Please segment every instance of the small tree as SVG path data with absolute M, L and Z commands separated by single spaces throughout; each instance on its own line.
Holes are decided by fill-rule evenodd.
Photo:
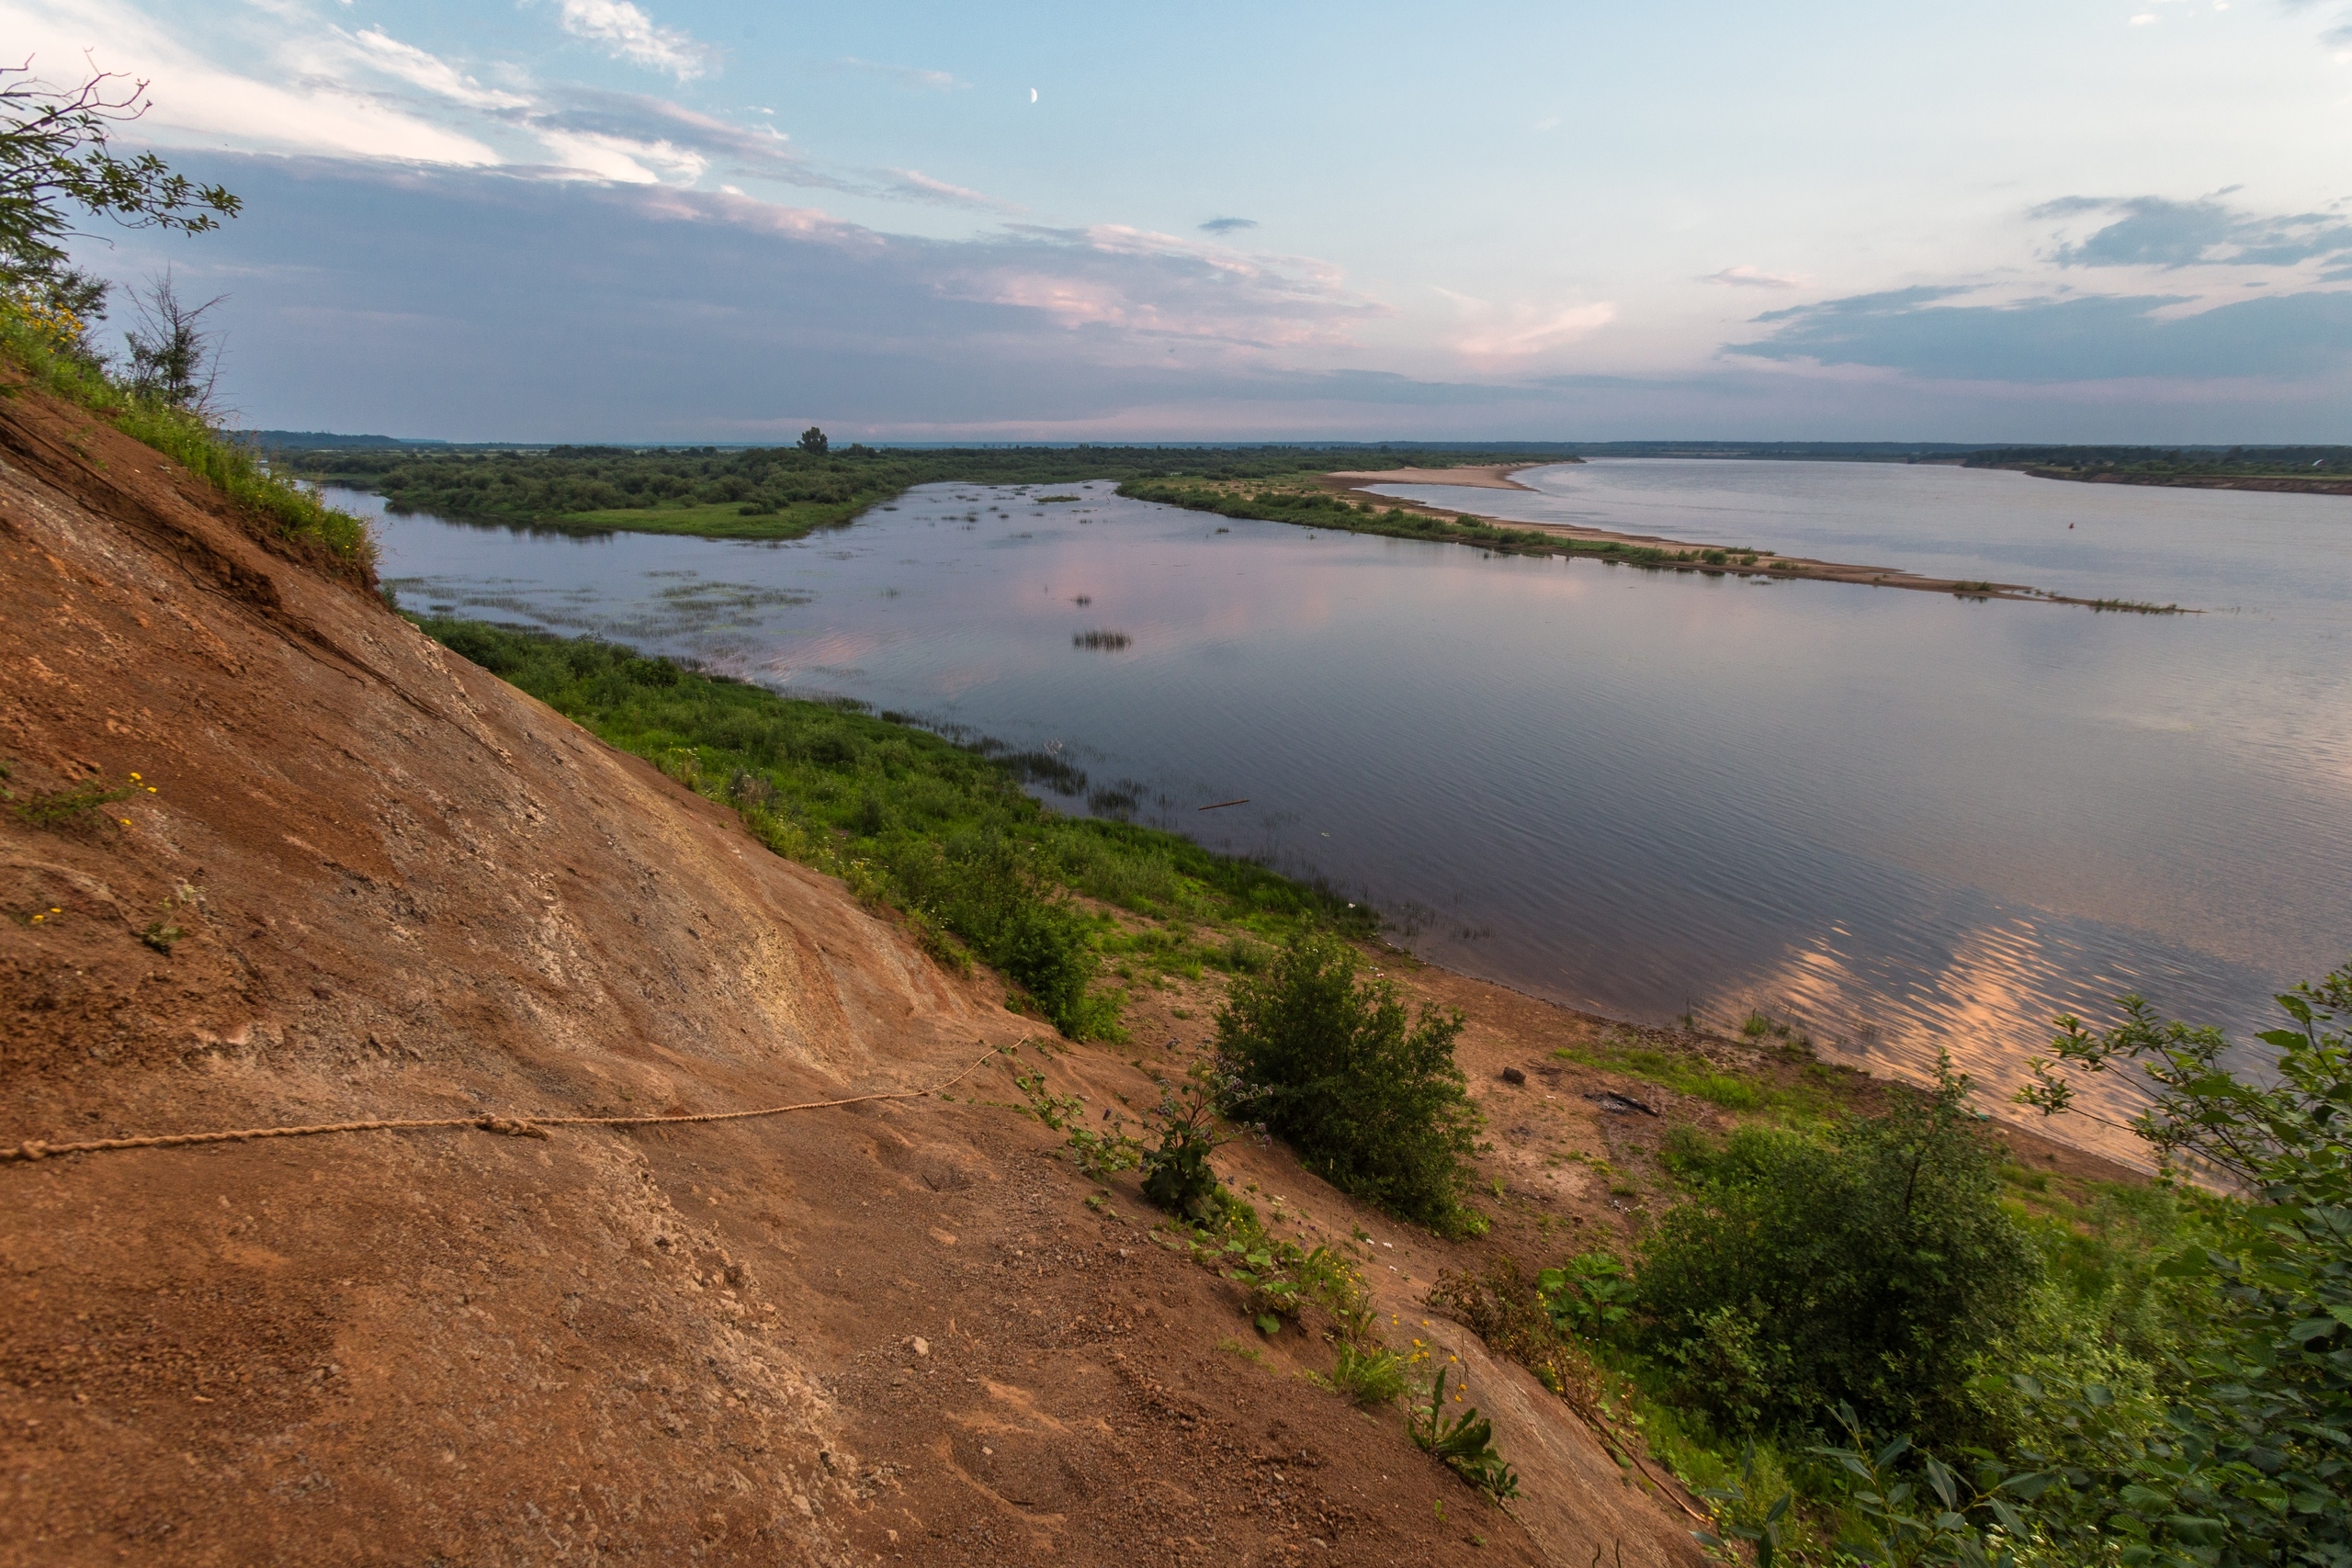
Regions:
M 823 456 L 829 451 L 829 441 L 824 432 L 819 427 L 813 425 L 802 433 L 797 443 L 800 450 L 811 456 Z
M 218 336 L 201 324 L 203 316 L 221 302 L 221 296 L 191 307 L 180 299 L 168 269 L 164 276 L 133 296 L 137 324 L 126 334 L 130 358 L 130 389 L 138 395 L 205 416 L 210 412 L 218 372 Z
M 1217 1018 L 1217 1048 L 1255 1119 L 1295 1147 L 1306 1167 L 1334 1184 L 1405 1217 L 1445 1232 L 1478 1228 L 1481 1222 L 1461 1205 L 1478 1122 L 1453 1054 L 1463 1015 L 1425 1007 L 1413 1025 L 1389 981 L 1359 984 L 1360 955 L 1345 941 L 1327 933 L 1305 933 L 1294 940 L 1261 976 L 1237 978 Z

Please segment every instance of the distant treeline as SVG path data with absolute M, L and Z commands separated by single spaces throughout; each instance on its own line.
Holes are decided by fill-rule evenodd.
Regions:
M 823 453 L 795 447 L 747 449 L 560 446 L 537 451 L 479 453 L 410 448 L 317 450 L 285 454 L 283 460 L 304 477 L 382 493 L 393 510 L 521 521 L 555 521 L 590 513 L 730 506 L 745 517 L 774 514 L 797 506 L 849 513 L 918 484 L 949 481 L 1005 485 L 1119 480 L 1181 476 L 1221 479 L 1274 479 L 1385 460 L 1380 448 L 1284 446 L 1165 448 L 1124 446 L 876 449 L 854 446 Z M 1443 467 L 1496 462 L 1501 450 L 1413 447 L 1408 456 L 1416 466 Z M 1534 449 L 1515 446 L 1510 457 L 1525 461 Z
M 2168 448 L 2147 446 L 2052 446 L 1982 448 L 1970 451 L 1962 460 L 1965 466 L 2098 470 L 2186 476 L 2200 475 L 2352 476 L 2352 446 L 2190 447 Z

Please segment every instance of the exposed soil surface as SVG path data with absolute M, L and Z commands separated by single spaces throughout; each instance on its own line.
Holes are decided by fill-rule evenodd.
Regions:
M 517 1562 L 1343 1563 L 1550 1562 L 1693 1563 L 1686 1517 L 1626 1473 L 1562 1404 L 1442 1319 L 1426 1336 L 1460 1357 L 1528 1493 L 1510 1517 L 1409 1445 L 1397 1411 L 1365 1414 L 1304 1381 L 1331 1352 L 1298 1332 L 1259 1340 L 1231 1284 L 1157 1243 L 1130 1185 L 1096 1210 L 1048 1131 L 1002 1107 L 1002 1072 L 983 1089 L 752 1122 L 630 1131 L 378 1133 L 0 1163 L 0 1254 L 9 1290 L 0 1372 L 0 1563 Z M 281 558 L 184 472 L 86 415 L 22 388 L 0 402 L 0 1144 L 386 1117 L 705 1112 L 937 1082 L 981 1052 L 1034 1034 L 987 976 L 955 979 L 834 882 L 767 854 L 724 813 L 423 638 L 373 598 Z M 1299 1226 L 1378 1237 L 1374 1275 L 1402 1334 L 1445 1249 L 1340 1200 L 1276 1151 L 1234 1145 L 1234 1174 L 1293 1201 Z M 1052 1069 L 1099 1100 L 1150 1098 L 1142 1049 L 1076 1051 Z M 1143 1002 L 1138 1041 L 1198 1043 L 1204 996 Z M 31 818 L 98 784 L 132 792 L 38 826 Z

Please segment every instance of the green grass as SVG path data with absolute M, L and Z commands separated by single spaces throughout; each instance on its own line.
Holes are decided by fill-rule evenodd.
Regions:
M 1094 943 L 1114 954 L 1146 956 L 1165 973 L 1245 966 L 1303 924 L 1326 924 L 1365 937 L 1378 928 L 1374 912 L 1248 861 L 1214 853 L 1177 835 L 1132 824 L 1061 816 L 1022 791 L 1017 763 L 986 744 L 965 746 L 851 703 L 784 698 L 755 685 L 698 672 L 611 644 L 450 619 L 420 620 L 427 634 L 625 750 L 737 809 L 752 833 L 777 852 L 845 878 L 856 891 L 922 918 L 941 859 L 1001 851 L 1015 855 L 1020 876 L 1165 924 L 1130 934 L 1098 922 Z
M 611 509 L 565 513 L 544 521 L 541 525 L 597 531 L 613 530 L 727 539 L 772 540 L 801 538 L 817 528 L 847 524 L 875 502 L 872 499 L 841 502 L 797 502 L 770 513 L 745 515 L 741 503 L 728 502 L 643 509 Z
M 1553 1053 L 1559 1059 L 1641 1079 L 1737 1112 L 1767 1112 L 1783 1121 L 1817 1123 L 1836 1116 L 1849 1105 L 1839 1070 L 1816 1062 L 1805 1062 L 1793 1083 L 1736 1076 L 1716 1070 L 1694 1055 L 1627 1043 L 1613 1036 L 1592 1047 L 1569 1047 Z

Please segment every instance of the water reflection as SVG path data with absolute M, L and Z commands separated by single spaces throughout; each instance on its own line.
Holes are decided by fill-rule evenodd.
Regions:
M 2004 1090 L 2062 1010 L 2101 1018 L 2114 992 L 2138 988 L 2174 1012 L 2244 1031 L 2263 1026 L 2269 991 L 2341 963 L 2352 946 L 2352 616 L 2305 581 L 2327 544 L 2270 496 L 2200 496 L 2199 507 L 2255 503 L 2221 536 L 2170 505 L 2172 493 L 2034 484 L 2034 518 L 2078 497 L 2113 549 L 2181 572 L 2206 528 L 2200 598 L 2246 604 L 2242 613 L 2161 620 L 1822 584 L 1703 580 L 1224 520 L 1122 501 L 1099 485 L 1049 506 L 1018 491 L 930 486 L 843 530 L 788 545 L 536 534 L 388 518 L 385 570 L 404 603 L 615 637 L 796 692 L 834 692 L 1057 759 L 1088 777 L 1057 805 L 1136 817 L 1333 881 L 1393 910 L 1413 948 L 1446 964 L 1616 1016 L 1661 1021 L 1690 1010 L 1729 1025 L 1758 1007 L 1879 1066 L 1921 1072 L 1939 1047 Z M 1758 531 L 1805 508 L 1859 529 L 1883 495 L 1907 494 L 1917 517 L 1871 521 L 1883 536 L 1952 540 L 2029 526 L 1984 502 L 2017 477 L 1908 469 L 1918 484 L 1843 466 L 1772 466 L 1799 496 L 1758 491 Z M 2153 496 L 2142 548 L 2120 541 L 2119 504 Z M 1072 646 L 1088 629 L 1116 631 L 1125 645 Z

